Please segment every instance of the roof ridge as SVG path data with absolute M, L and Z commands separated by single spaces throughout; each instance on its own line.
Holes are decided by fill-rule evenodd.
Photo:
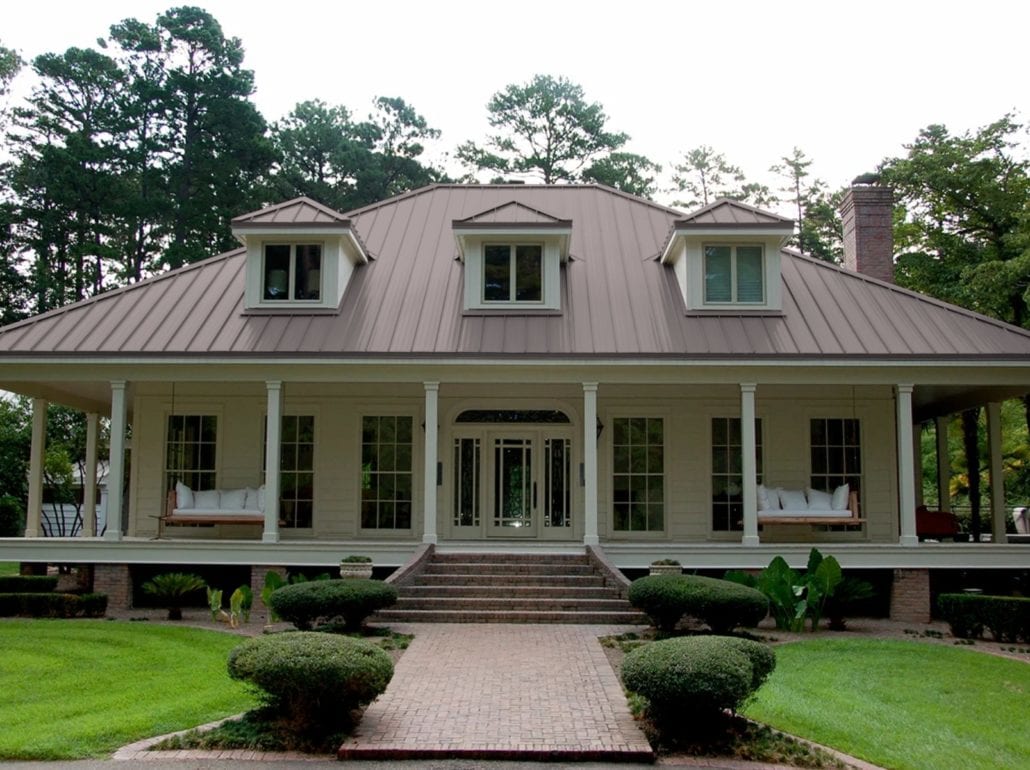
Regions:
M 729 197 L 723 196 L 700 208 L 690 212 L 682 218 L 685 222 L 691 220 L 711 211 L 720 206 L 729 206 L 739 208 L 757 215 L 782 222 L 794 224 L 794 220 L 771 211 L 757 207 Z
M 959 314 L 1009 332 L 1017 332 L 1023 336 L 1030 338 L 1030 330 L 1012 324 L 945 301 L 940 299 L 863 273 L 857 272 L 819 258 L 804 254 L 794 249 L 783 248 L 780 252 L 793 258 L 802 260 L 821 268 L 833 270 L 852 279 L 859 280 L 932 305 L 947 311 Z
M 196 261 L 164 272 L 137 282 L 118 287 L 47 311 L 15 322 L 5 326 L 0 326 L 0 335 L 31 326 L 37 323 L 79 308 L 86 307 L 121 295 L 128 292 L 165 280 L 177 277 L 190 271 L 245 253 L 245 249 L 241 247 Z
M 343 220 L 347 218 L 344 214 L 306 195 L 301 195 L 288 200 L 266 206 L 256 210 L 244 213 L 232 218 L 231 223 L 245 223 L 261 215 L 279 211 L 301 204 L 306 204 L 327 215 L 334 219 Z
M 546 212 L 513 199 L 480 212 L 471 215 L 459 221 L 468 222 L 483 216 L 494 213 L 511 206 L 516 206 L 556 222 L 561 222 L 559 218 Z

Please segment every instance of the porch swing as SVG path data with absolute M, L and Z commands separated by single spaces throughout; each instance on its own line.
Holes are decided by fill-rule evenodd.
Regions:
M 265 525 L 264 504 L 264 486 L 257 488 L 193 491 L 179 479 L 170 479 L 171 483 L 165 497 L 164 509 L 158 519 L 158 539 L 162 539 L 165 525 L 191 526 L 204 525 Z M 171 415 L 175 416 L 175 382 L 171 386 Z

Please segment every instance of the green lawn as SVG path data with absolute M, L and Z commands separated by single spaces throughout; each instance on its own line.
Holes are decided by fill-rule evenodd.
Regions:
M 134 740 L 191 727 L 248 709 L 254 701 L 241 684 L 230 680 L 226 671 L 227 653 L 241 641 L 240 637 L 216 632 L 143 623 L 72 620 L 14 620 L 0 623 L 0 759 L 65 759 L 103 756 Z
M 854 640 L 813 640 L 777 646 L 777 669 L 746 710 L 746 715 L 793 734 L 824 744 L 893 770 L 953 767 L 967 770 L 1030 767 L 1027 721 L 1030 701 L 1030 665 L 961 648 L 902 641 Z
M 19 574 L 20 566 L 20 562 L 0 562 L 0 576 L 13 575 Z

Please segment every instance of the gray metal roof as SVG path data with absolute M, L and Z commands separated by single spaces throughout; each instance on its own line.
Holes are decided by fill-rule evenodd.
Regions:
M 292 227 L 308 225 L 345 225 L 350 222 L 344 215 L 307 197 L 300 197 L 232 218 L 232 226 L 251 225 L 287 225 Z
M 602 186 L 436 185 L 348 213 L 353 228 L 377 259 L 356 268 L 337 315 L 244 315 L 244 253 L 241 249 L 0 329 L 0 356 L 16 354 L 277 356 L 565 356 L 746 357 L 1001 358 L 1030 356 L 1030 333 L 790 251 L 782 258 L 783 314 L 688 315 L 672 268 L 655 260 L 673 223 L 683 214 Z M 575 259 L 562 268 L 562 312 L 553 315 L 463 314 L 463 266 L 457 259 L 452 223 L 510 203 L 573 222 L 570 250 Z
M 763 227 L 774 226 L 786 226 L 793 227 L 793 220 L 728 198 L 722 198 L 686 216 L 676 220 L 672 225 L 676 228 L 705 227 L 712 226 L 759 226 Z

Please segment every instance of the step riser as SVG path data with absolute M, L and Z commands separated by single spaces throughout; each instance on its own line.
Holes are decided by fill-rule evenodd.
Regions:
M 584 564 L 571 564 L 567 565 L 541 562 L 532 564 L 510 563 L 476 563 L 455 562 L 446 564 L 438 563 L 429 563 L 422 574 L 474 574 L 504 576 L 517 575 L 589 575 L 594 574 L 592 567 Z
M 534 576 L 520 575 L 507 575 L 503 576 L 463 574 L 462 575 L 436 574 L 429 575 L 424 574 L 419 576 L 409 585 L 432 586 L 542 586 L 569 587 L 601 587 L 606 584 L 602 577 L 594 575 L 571 576 L 557 575 Z
M 529 564 L 537 562 L 543 562 L 569 564 L 589 564 L 588 558 L 584 555 L 542 554 L 479 553 L 453 553 L 441 554 L 437 553 L 432 556 L 433 563 L 508 563 Z
M 468 598 L 444 598 L 440 597 L 418 598 L 401 597 L 393 607 L 397 611 L 414 610 L 435 610 L 461 612 L 486 610 L 491 611 L 514 611 L 521 612 L 530 611 L 553 612 L 561 611 L 584 612 L 609 611 L 625 611 L 626 603 L 620 599 L 595 599 L 591 600 L 530 598 L 526 599 Z
M 413 611 L 385 610 L 377 613 L 377 618 L 383 622 L 406 622 L 410 623 L 425 622 L 441 623 L 445 622 L 464 623 L 545 623 L 642 625 L 646 624 L 646 619 L 640 614 L 629 612 L 484 612 L 471 611 L 457 612 L 449 610 L 435 611 Z
M 611 599 L 622 598 L 619 590 L 614 587 L 533 586 L 491 585 L 476 586 L 464 585 L 435 585 L 431 586 L 406 586 L 399 589 L 401 597 L 419 598 L 423 597 L 494 598 L 540 598 Z

